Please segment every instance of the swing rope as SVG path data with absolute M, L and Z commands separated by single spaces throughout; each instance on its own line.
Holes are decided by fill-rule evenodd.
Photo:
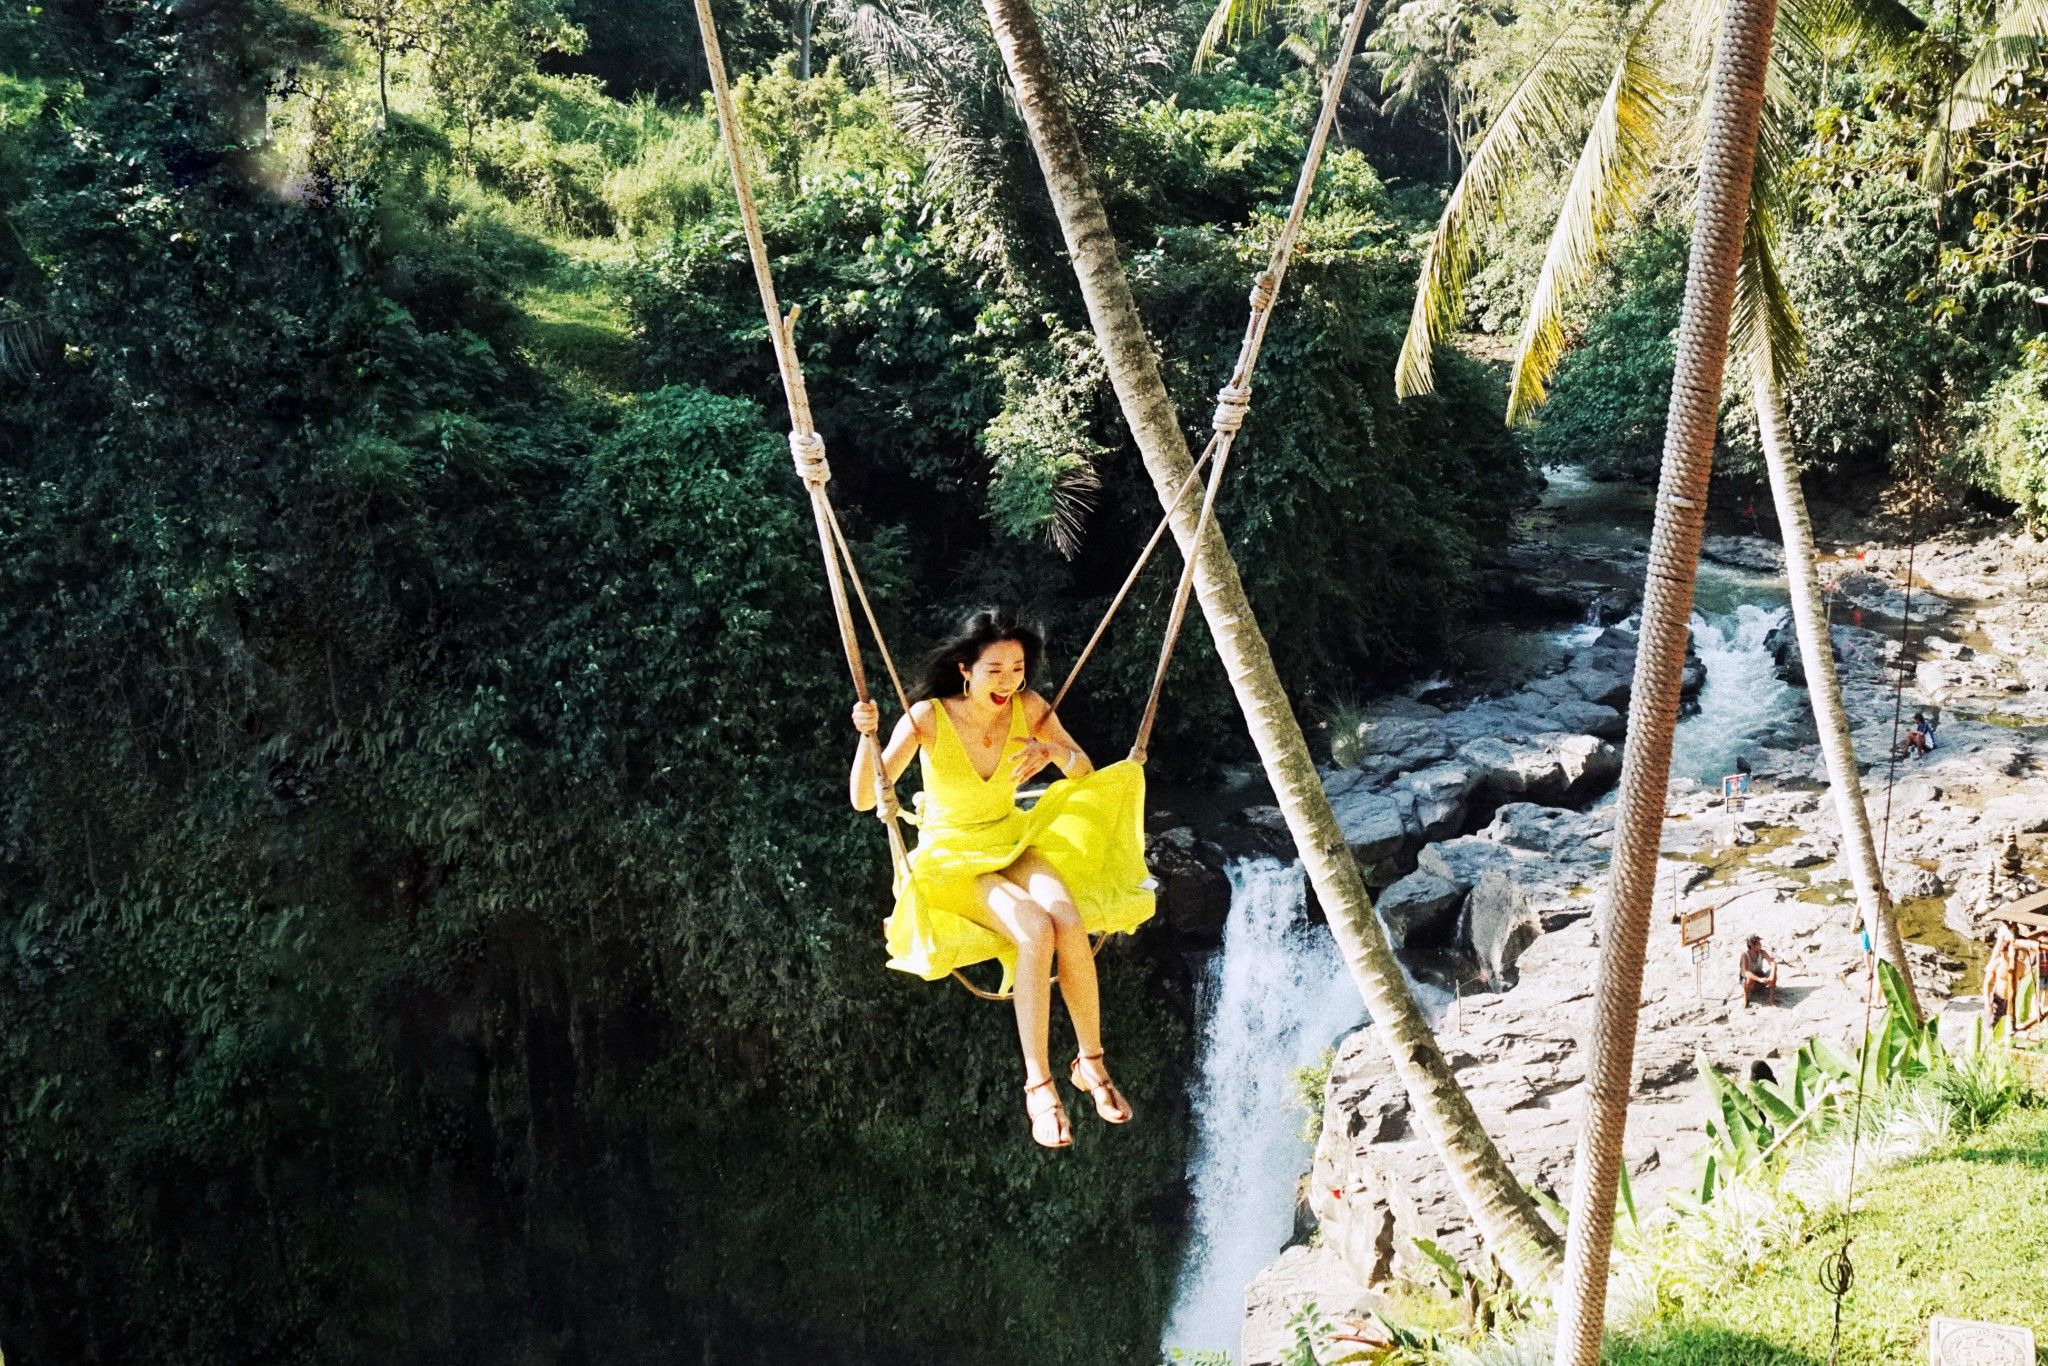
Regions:
M 796 474 L 807 490 L 843 651 L 858 702 L 870 702 L 871 695 L 847 585 L 848 581 L 906 717 L 911 705 L 827 489 L 831 476 L 822 437 L 815 430 L 805 381 L 794 339 L 798 308 L 783 314 L 747 168 L 736 108 L 709 0 L 694 0 L 722 146 L 732 178 L 741 222 L 789 414 L 789 444 Z M 1054 698 L 1053 710 L 1063 701 L 1158 546 L 1206 463 L 1209 472 L 1201 509 L 1173 601 L 1151 687 L 1129 758 L 1144 762 L 1170 663 L 1182 627 L 1200 553 L 1232 447 L 1250 406 L 1252 375 L 1306 211 L 1371 0 L 1357 0 L 1325 84 L 1321 108 L 1286 218 L 1265 270 L 1255 279 L 1250 295 L 1251 312 L 1232 376 L 1218 392 L 1210 439 Z M 887 830 L 892 866 L 899 880 L 911 871 L 899 822 L 910 820 L 896 799 L 877 740 L 870 748 L 877 815 Z M 952 975 L 982 1000 L 1008 1000 L 1010 994 L 986 992 L 956 970 Z
M 1299 236 L 1371 0 L 1357 0 L 1347 23 L 1336 58 L 1326 76 L 1318 119 L 1303 161 L 1287 216 L 1264 269 L 1254 280 L 1249 297 L 1251 310 L 1235 367 L 1218 393 L 1211 421 L 1212 434 L 1201 459 L 1210 463 L 1203 503 L 1177 585 L 1148 699 L 1128 757 L 1139 763 L 1145 760 L 1169 666 L 1181 631 L 1200 558 L 1200 547 L 1212 521 L 1216 499 L 1238 434 L 1250 409 L 1254 369 Z M 1163 532 L 1200 466 L 1199 460 L 1176 494 L 1160 525 Z M 1161 537 L 1157 531 L 1145 554 Z
M 797 309 L 783 316 L 746 165 L 737 116 L 715 23 L 707 0 L 695 0 L 722 146 L 730 169 L 743 229 L 791 421 L 788 440 L 796 474 L 807 490 L 845 658 L 858 703 L 872 700 L 844 580 L 850 577 L 906 716 L 910 707 L 892 656 L 879 627 L 827 493 L 831 475 L 823 440 L 814 428 L 806 384 L 794 343 Z M 908 868 L 908 856 L 899 824 L 901 809 L 887 776 L 879 742 L 870 746 L 877 815 L 886 828 L 893 870 L 900 876 Z
M 1861 1138 L 1872 1021 L 1877 984 L 1877 925 L 1867 925 L 1865 932 L 1871 946 L 1866 955 L 1866 976 L 1862 1039 L 1852 1117 L 1852 1132 L 1844 1199 L 1843 1230 L 1840 1246 L 1823 1259 L 1816 1279 L 1832 1299 L 1832 1321 L 1827 1366 L 1837 1366 L 1845 1298 L 1854 1284 L 1855 1273 L 1850 1251 Z M 1910 643 L 1914 566 L 1921 532 L 1920 497 L 1914 494 L 1904 584 L 1898 658 L 1894 668 L 1894 712 L 1892 718 L 1879 849 L 1880 875 L 1886 865 L 1895 785 L 1900 760 L 1899 737 L 1903 712 L 1903 690 Z M 1880 904 L 1890 913 L 1891 898 L 1881 891 Z

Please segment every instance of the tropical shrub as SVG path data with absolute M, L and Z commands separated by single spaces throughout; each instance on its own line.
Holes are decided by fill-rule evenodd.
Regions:
M 2035 338 L 2023 348 L 2020 360 L 1987 389 L 1983 398 L 1965 407 L 1963 418 L 1966 434 L 1959 453 L 1966 475 L 2018 506 L 2020 514 L 2038 529 L 2048 527 L 2048 339 Z
M 1526 436 L 1531 455 L 1539 465 L 1581 464 L 1597 477 L 1651 479 L 1661 462 L 1678 318 L 1685 273 L 1686 237 L 1670 229 L 1650 229 L 1632 238 L 1609 269 L 1604 297 L 1558 368 L 1549 399 Z

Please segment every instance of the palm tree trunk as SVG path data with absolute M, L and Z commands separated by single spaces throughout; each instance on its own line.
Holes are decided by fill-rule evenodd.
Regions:
M 1558 1266 L 1558 1240 L 1483 1129 L 1407 989 L 1330 806 L 1221 532 L 1212 520 L 1201 542 L 1194 588 L 1280 806 L 1335 938 L 1419 1119 L 1488 1246 L 1515 1281 L 1530 1287 L 1546 1282 Z M 1192 463 L 1082 149 L 1076 136 L 1029 0 L 983 0 L 1042 170 L 1112 384 L 1162 502 L 1176 506 L 1172 527 L 1184 557 L 1194 555 L 1199 512 L 1193 501 L 1174 498 Z
M 1886 886 L 1873 836 L 1821 598 L 1811 523 L 1797 474 L 1792 465 L 1780 390 L 1766 353 L 1752 359 L 1752 395 L 1782 538 L 1793 618 L 1811 706 L 1825 760 L 1841 831 L 1840 860 L 1849 870 L 1864 928 L 1904 980 L 1916 1017 L 1919 1011 L 1903 940 Z
M 1601 1343 L 1615 1199 L 1634 1069 L 1634 1048 L 1644 960 L 1665 811 L 1670 758 L 1726 360 L 1727 342 L 1746 219 L 1777 0 L 1727 0 L 1709 97 L 1696 212 L 1642 616 L 1609 885 L 1600 927 L 1602 950 L 1596 986 L 1563 1282 L 1556 1363 L 1595 1366 Z

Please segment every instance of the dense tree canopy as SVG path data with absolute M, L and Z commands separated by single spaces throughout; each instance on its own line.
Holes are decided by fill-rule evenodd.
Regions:
M 0 1192 L 0 1348 L 27 1362 L 1139 1361 L 1156 1342 L 1181 1218 L 1188 971 L 1161 932 L 1106 952 L 1110 1036 L 1147 1121 L 1048 1163 L 1025 1145 L 1007 1020 L 963 995 L 883 971 L 887 867 L 876 832 L 842 806 L 847 692 L 779 422 L 779 398 L 682 3 L 406 0 L 57 0 L 0 14 Z M 1063 666 L 1156 518 L 973 5 L 722 6 L 776 258 L 849 524 L 899 649 L 908 653 L 966 603 L 1011 601 L 1047 619 Z M 1676 224 L 1660 204 L 1589 319 L 1533 443 L 1505 429 L 1496 376 L 1450 354 L 1433 400 L 1396 404 L 1392 380 L 1422 230 L 1465 138 L 1498 104 L 1539 16 L 1402 5 L 1359 73 L 1268 347 L 1222 515 L 1296 701 L 1310 708 L 1438 664 L 1539 455 L 1627 470 L 1656 442 Z M 1919 178 L 1932 81 L 1844 59 L 1809 130 L 1810 211 L 1794 231 L 1791 274 L 1816 362 L 1789 394 L 1809 457 L 1870 469 L 1918 442 L 1964 483 L 2046 516 L 2038 72 L 1955 144 L 1946 191 Z M 1226 370 L 1300 153 L 1329 15 L 1297 7 L 1193 72 L 1205 10 L 1064 0 L 1044 9 L 1177 403 L 1198 424 Z M 1114 754 L 1134 719 L 1176 565 L 1169 553 L 1144 582 L 1071 708 L 1075 733 Z M 1236 720 L 1199 632 L 1189 634 L 1152 770 L 1184 779 L 1239 751 Z M 1946 13 L 1920 59 L 1952 76 L 1988 21 Z M 1503 277 L 1534 260 L 1512 220 L 1490 256 Z

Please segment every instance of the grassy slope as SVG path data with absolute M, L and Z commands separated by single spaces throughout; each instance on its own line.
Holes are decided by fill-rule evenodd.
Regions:
M 2029 1326 L 2048 1347 L 2048 1133 L 2048 1109 L 2014 1110 L 1983 1133 L 1877 1176 L 1860 1188 L 1852 1251 L 1857 1279 L 1844 1308 L 1841 1363 L 1892 1363 L 1926 1360 L 1926 1321 L 1935 1313 Z M 1832 1302 L 1816 1281 L 1816 1269 L 1840 1231 L 1834 1228 L 1735 1288 L 1716 1304 L 1612 1343 L 1604 1357 L 1608 1362 L 1665 1366 L 1796 1366 L 1827 1361 Z

